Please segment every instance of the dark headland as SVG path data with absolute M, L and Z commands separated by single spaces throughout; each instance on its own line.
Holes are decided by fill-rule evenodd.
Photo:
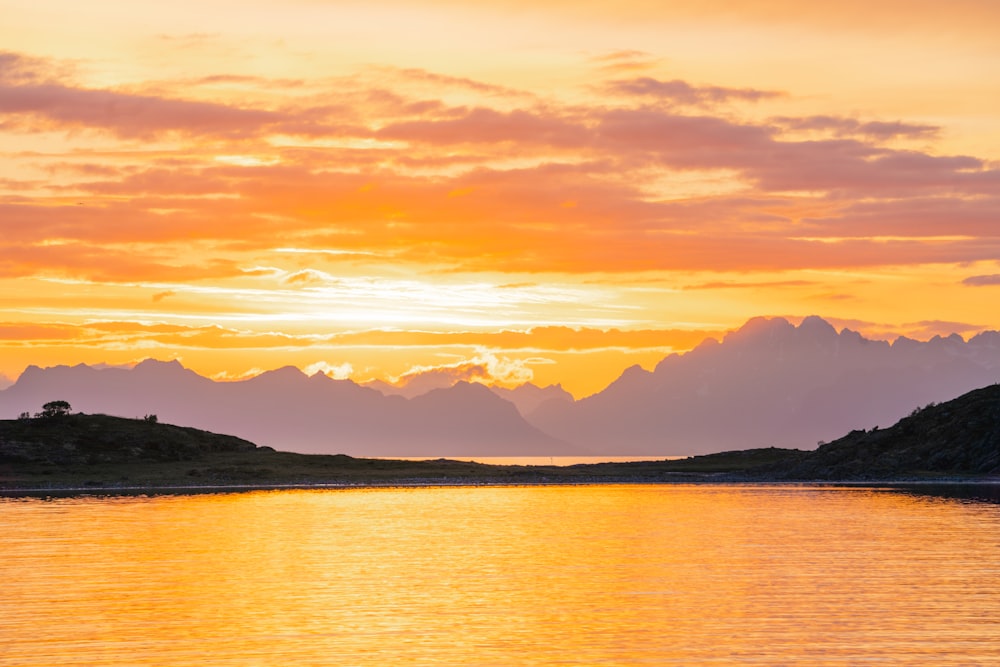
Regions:
M 448 460 L 414 461 L 357 458 L 341 455 L 308 455 L 277 451 L 231 436 L 160 423 L 152 419 L 130 419 L 103 415 L 59 414 L 0 421 L 0 490 L 11 496 L 35 490 L 75 489 L 108 492 L 127 489 L 196 491 L 200 489 L 447 484 L 638 483 L 685 482 L 855 482 L 936 480 L 959 481 L 994 481 L 1000 478 L 1000 385 L 991 385 L 947 402 L 922 408 L 890 427 L 855 431 L 813 450 L 766 448 L 719 453 L 676 460 L 560 466 L 499 466 Z

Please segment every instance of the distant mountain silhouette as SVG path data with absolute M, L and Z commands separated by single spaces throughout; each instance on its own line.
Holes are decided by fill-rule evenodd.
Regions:
M 1000 332 L 984 332 L 967 341 L 957 335 L 921 342 L 901 337 L 893 342 L 870 340 L 846 328 L 839 332 L 819 317 L 807 317 L 797 327 L 783 319 L 754 318 L 719 342 L 709 338 L 691 352 L 666 356 L 652 372 L 634 365 L 600 393 L 575 402 L 559 385 L 542 388 L 530 385 L 507 389 L 460 382 L 403 397 L 375 382 L 372 388 L 318 374 L 309 377 L 294 367 L 280 368 L 240 382 L 214 382 L 174 362 L 144 361 L 131 369 L 85 366 L 29 367 L 13 385 L 0 392 L 0 419 L 36 411 L 47 401 L 68 400 L 77 411 L 135 417 L 153 413 L 165 422 L 231 434 L 280 450 L 360 456 L 425 456 L 688 455 L 765 447 L 810 448 L 854 430 L 892 424 L 922 405 L 946 400 L 1000 380 Z M 434 385 L 414 382 L 410 390 Z
M 573 403 L 547 402 L 526 417 L 546 433 L 605 454 L 649 454 L 686 455 L 770 446 L 808 448 L 852 430 L 893 423 L 920 405 L 945 400 L 1000 380 L 1000 332 L 983 332 L 967 342 L 957 335 L 920 342 L 901 337 L 892 343 L 870 340 L 848 329 L 838 332 L 820 317 L 808 317 L 797 327 L 782 318 L 754 318 L 719 342 L 709 339 L 690 352 L 668 356 L 651 372 L 632 366 L 602 392 Z
M 489 388 L 497 395 L 515 404 L 519 412 L 526 417 L 536 410 L 540 405 L 551 401 L 557 403 L 572 403 L 574 399 L 572 395 L 564 389 L 559 384 L 540 387 L 532 383 L 526 383 L 513 388 L 507 388 L 495 386 Z
M 155 413 L 161 421 L 217 432 L 228 433 L 280 450 L 308 453 L 340 453 L 358 456 L 474 456 L 577 455 L 588 453 L 543 433 L 523 420 L 514 405 L 481 386 L 462 383 L 409 400 L 396 396 L 386 396 L 347 380 L 334 380 L 320 373 L 308 377 L 295 367 L 284 367 L 240 382 L 214 382 L 174 362 L 147 360 L 130 369 L 56 366 L 48 369 L 30 366 L 12 386 L 0 392 L 0 418 L 12 418 L 23 412 L 33 412 L 49 400 L 67 400 L 76 411 L 132 417 Z
M 525 416 L 536 409 L 540 404 L 549 400 L 567 401 L 572 402 L 574 397 L 559 385 L 551 385 L 540 387 L 532 383 L 526 383 L 513 388 L 497 386 L 488 386 L 491 391 L 502 398 L 514 403 L 521 415 Z M 436 389 L 448 388 L 460 382 L 454 376 L 434 371 L 430 371 L 409 377 L 404 384 L 391 384 L 382 380 L 365 381 L 362 386 L 376 390 L 387 396 L 397 395 L 407 398 L 414 398 L 428 393 Z

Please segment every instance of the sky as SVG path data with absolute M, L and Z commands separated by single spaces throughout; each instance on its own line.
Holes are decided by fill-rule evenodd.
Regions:
M 578 398 L 599 391 L 633 363 L 646 367 L 759 316 L 821 317 L 876 338 L 970 335 L 1000 326 L 1000 8 L 994 0 L 837 2 L 702 0 L 341 2 L 290 0 L 140 2 L 0 0 L 0 387 L 30 364 L 133 364 L 145 358 L 175 359 L 205 376 L 231 380 L 287 365 L 344 379 L 401 382 L 424 371 L 501 385 L 560 383 Z

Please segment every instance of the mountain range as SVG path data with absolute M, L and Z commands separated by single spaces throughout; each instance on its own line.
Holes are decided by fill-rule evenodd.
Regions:
M 387 396 L 348 380 L 334 380 L 321 373 L 308 376 L 295 367 L 285 367 L 239 382 L 217 382 L 201 376 L 177 363 L 147 360 L 130 369 L 82 366 L 27 367 L 15 384 L 0 393 L 0 416 L 10 417 L 34 410 L 50 400 L 66 400 L 76 411 L 134 417 L 155 414 L 159 421 L 238 436 L 275 449 L 305 453 L 336 453 L 371 456 L 475 456 L 580 455 L 582 450 L 548 436 L 526 422 L 511 403 L 500 398 L 483 385 L 463 383 L 408 399 L 398 396 Z
M 652 372 L 632 366 L 602 392 L 575 402 L 545 402 L 527 417 L 532 424 L 558 438 L 609 454 L 643 454 L 651 452 L 685 455 L 762 447 L 810 448 L 850 431 L 894 423 L 917 407 L 946 400 L 1000 380 L 1000 332 L 983 332 L 966 341 L 956 334 L 923 342 L 901 337 L 891 342 L 868 339 L 849 329 L 837 330 L 820 317 L 807 317 L 796 327 L 783 318 L 755 318 L 719 341 L 710 338 L 688 353 L 666 356 Z
M 892 342 L 868 339 L 853 330 L 837 330 L 819 317 L 806 317 L 797 327 L 783 318 L 755 318 L 720 340 L 708 339 L 691 351 L 666 357 L 651 372 L 634 366 L 601 392 L 576 401 L 559 386 L 503 388 L 461 382 L 422 393 L 402 392 L 382 382 L 367 386 L 318 374 L 309 376 L 289 366 L 239 382 L 218 382 L 201 376 L 177 363 L 146 360 L 132 368 L 78 366 L 28 367 L 14 384 L 0 392 L 0 418 L 10 419 L 52 400 L 67 400 L 76 411 L 136 417 L 155 413 L 160 421 L 230 434 L 281 450 L 359 456 L 432 456 L 689 455 L 759 447 L 810 448 L 850 431 L 891 424 L 927 403 L 943 401 L 1000 380 L 1000 332 L 983 332 L 966 341 L 956 334 L 923 342 L 901 337 Z

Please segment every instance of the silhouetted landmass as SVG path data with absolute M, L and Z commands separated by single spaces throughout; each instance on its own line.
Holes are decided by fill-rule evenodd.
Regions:
M 839 439 L 761 470 L 762 474 L 789 479 L 853 480 L 896 478 L 900 477 L 989 476 L 1000 475 L 1000 385 L 992 385 L 968 393 L 956 399 L 921 409 L 886 429 L 856 430 Z
M 991 385 L 965 394 L 952 400 L 918 409 L 889 428 L 853 431 L 838 439 L 810 451 L 771 448 L 722 453 L 685 459 L 683 463 L 707 469 L 714 461 L 719 472 L 726 472 L 731 479 L 778 481 L 848 481 L 986 478 L 1000 476 L 1000 385 Z
M 65 414 L 59 416 L 0 421 L 0 464 L 43 464 L 66 467 L 82 465 L 200 460 L 217 453 L 244 453 L 259 450 L 255 444 L 233 436 L 216 434 L 190 428 L 158 423 L 151 420 L 129 419 L 104 415 Z
M 717 482 L 834 481 L 982 480 L 1000 476 L 1000 385 L 991 385 L 947 402 L 918 410 L 889 428 L 853 432 L 814 451 L 768 448 L 724 452 L 676 460 L 555 466 L 499 466 L 446 460 L 418 461 L 355 458 L 343 455 L 310 455 L 276 451 L 238 438 L 146 420 L 78 414 L 0 421 L 0 489 L 86 488 L 251 487 L 406 484 L 477 484 Z
M 310 455 L 276 451 L 232 436 L 154 422 L 101 415 L 76 414 L 59 417 L 0 421 L 0 489 L 133 488 L 263 486 L 285 485 L 427 483 L 485 479 L 515 482 L 527 472 L 537 478 L 530 468 L 506 471 L 479 464 L 444 460 L 424 461 L 361 459 L 343 455 Z
M 238 382 L 217 382 L 197 374 L 175 362 L 145 361 L 132 368 L 97 368 L 84 365 L 27 368 L 14 385 L 0 392 L 0 415 L 13 416 L 42 404 L 54 395 L 65 399 L 81 412 L 113 414 L 128 417 L 155 412 L 164 422 L 191 426 L 213 432 L 232 434 L 279 450 L 315 454 L 402 457 L 435 456 L 577 456 L 591 453 L 543 433 L 524 419 L 513 404 L 496 395 L 483 385 L 461 382 L 445 389 L 436 389 L 411 399 L 385 395 L 347 380 L 335 380 L 320 373 L 308 376 L 295 367 L 284 367 Z
M 690 352 L 668 355 L 651 372 L 634 365 L 601 392 L 574 402 L 552 401 L 541 404 L 525 418 L 547 434 L 602 454 L 631 455 L 689 455 L 772 446 L 813 449 L 820 440 L 829 441 L 855 429 L 895 423 L 916 407 L 950 399 L 968 391 L 1000 381 L 1000 332 L 983 332 L 967 341 L 956 335 L 921 342 L 902 337 L 890 342 L 868 339 L 846 328 L 839 331 L 819 317 L 806 317 L 797 327 L 782 318 L 754 318 L 719 342 L 710 338 Z
M 417 375 L 402 388 L 374 382 L 369 386 L 285 367 L 235 382 L 214 381 L 173 362 L 144 361 L 133 368 L 104 368 L 85 366 L 28 367 L 13 385 L 0 391 L 0 418 L 11 418 L 56 397 L 69 401 L 79 411 L 132 417 L 154 412 L 165 422 L 236 435 L 279 450 L 313 454 L 345 454 L 361 457 L 579 456 L 600 455 L 679 456 L 774 446 L 808 449 L 853 430 L 894 423 L 916 407 L 953 398 L 965 392 L 1000 381 L 1000 332 L 983 332 L 966 341 L 956 335 L 921 342 L 900 337 L 893 342 L 870 340 L 845 328 L 839 332 L 819 317 L 807 317 L 797 326 L 781 318 L 754 318 L 719 342 L 709 338 L 692 351 L 665 357 L 652 372 L 634 365 L 601 392 L 576 401 L 558 385 L 541 388 L 528 384 L 511 390 L 455 381 L 451 374 Z

